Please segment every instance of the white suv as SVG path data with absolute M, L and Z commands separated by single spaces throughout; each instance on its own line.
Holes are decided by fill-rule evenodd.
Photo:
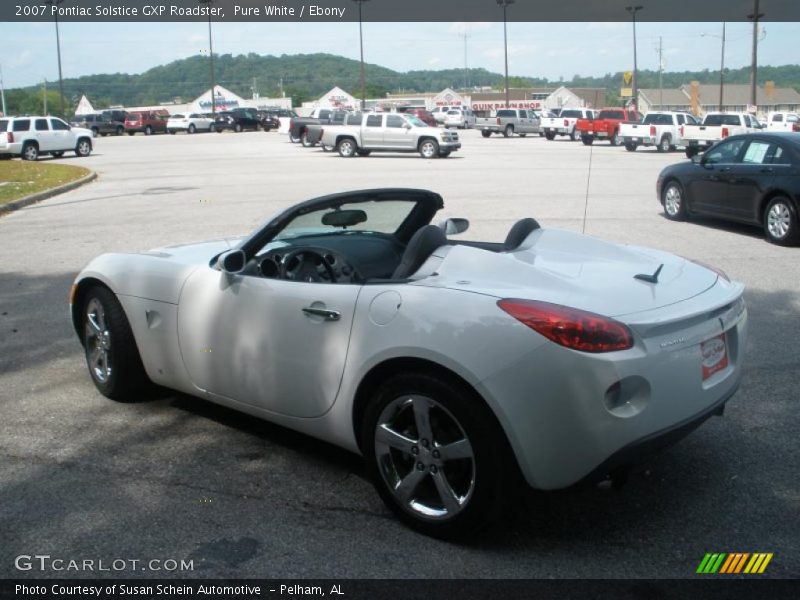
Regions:
M 24 160 L 36 161 L 39 155 L 48 154 L 58 157 L 62 156 L 65 151 L 74 151 L 77 156 L 88 156 L 92 150 L 92 131 L 84 128 L 72 127 L 60 118 L 37 116 L 28 116 L 24 117 L 14 117 L 0 118 L 0 158 L 19 156 Z
M 476 123 L 476 118 L 474 113 L 471 109 L 463 107 L 451 107 L 446 114 L 444 122 L 445 127 L 450 127 L 463 128 L 465 129 L 474 127 Z

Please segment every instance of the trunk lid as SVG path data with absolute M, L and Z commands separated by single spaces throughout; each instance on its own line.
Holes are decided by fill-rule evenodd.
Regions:
M 713 271 L 672 254 L 638 247 L 619 245 L 568 231 L 539 229 L 530 235 L 518 251 L 510 253 L 496 253 L 466 246 L 452 246 L 437 271 L 439 276 L 422 280 L 420 284 L 441 286 L 506 298 L 516 297 L 546 301 L 614 317 L 655 309 L 684 301 L 706 291 L 716 283 L 718 275 Z M 656 284 L 638 279 L 634 275 L 652 275 L 660 268 Z

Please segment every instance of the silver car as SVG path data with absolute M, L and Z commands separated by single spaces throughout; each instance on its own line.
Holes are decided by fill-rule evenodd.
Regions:
M 677 438 L 722 409 L 740 384 L 747 328 L 742 284 L 729 281 L 722 272 L 658 250 L 612 244 L 573 232 L 542 228 L 532 217 L 516 222 L 503 243 L 457 241 L 451 237 L 469 226 L 464 218 L 431 224 L 444 202 L 435 192 L 410 189 L 379 189 L 340 193 L 300 203 L 276 215 L 248 237 L 166 247 L 136 254 L 104 254 L 91 261 L 76 279 L 70 295 L 72 321 L 85 353 L 90 376 L 100 393 L 117 400 L 141 400 L 155 384 L 240 410 L 360 453 L 382 499 L 408 526 L 437 537 L 464 537 L 502 514 L 520 480 L 537 489 L 551 490 L 617 471 L 647 450 Z

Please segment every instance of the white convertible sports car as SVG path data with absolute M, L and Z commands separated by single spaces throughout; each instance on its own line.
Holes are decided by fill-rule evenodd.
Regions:
M 443 202 L 435 192 L 410 189 L 377 189 L 336 194 L 304 202 L 281 212 L 248 237 L 161 248 L 137 254 L 103 254 L 79 273 L 69 296 L 74 327 L 84 347 L 91 378 L 102 394 L 117 400 L 140 399 L 153 383 L 213 401 L 328 441 L 363 455 L 369 472 L 384 502 L 411 527 L 439 537 L 465 536 L 501 514 L 519 480 L 545 491 L 616 472 L 644 453 L 689 432 L 712 414 L 720 414 L 741 380 L 747 321 L 742 284 L 729 281 L 723 272 L 661 251 L 614 244 L 572 232 L 544 229 L 531 218 L 516 222 L 504 243 L 456 241 L 447 237 L 468 228 L 464 218 L 430 224 Z

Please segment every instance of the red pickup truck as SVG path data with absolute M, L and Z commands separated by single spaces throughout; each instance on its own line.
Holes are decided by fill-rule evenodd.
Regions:
M 621 142 L 619 135 L 620 124 L 627 121 L 638 121 L 639 119 L 636 111 L 620 108 L 603 108 L 596 116 L 594 120 L 584 119 L 579 119 L 576 124 L 575 129 L 580 135 L 584 145 L 591 145 L 595 139 L 608 139 L 612 145 L 619 145 Z

